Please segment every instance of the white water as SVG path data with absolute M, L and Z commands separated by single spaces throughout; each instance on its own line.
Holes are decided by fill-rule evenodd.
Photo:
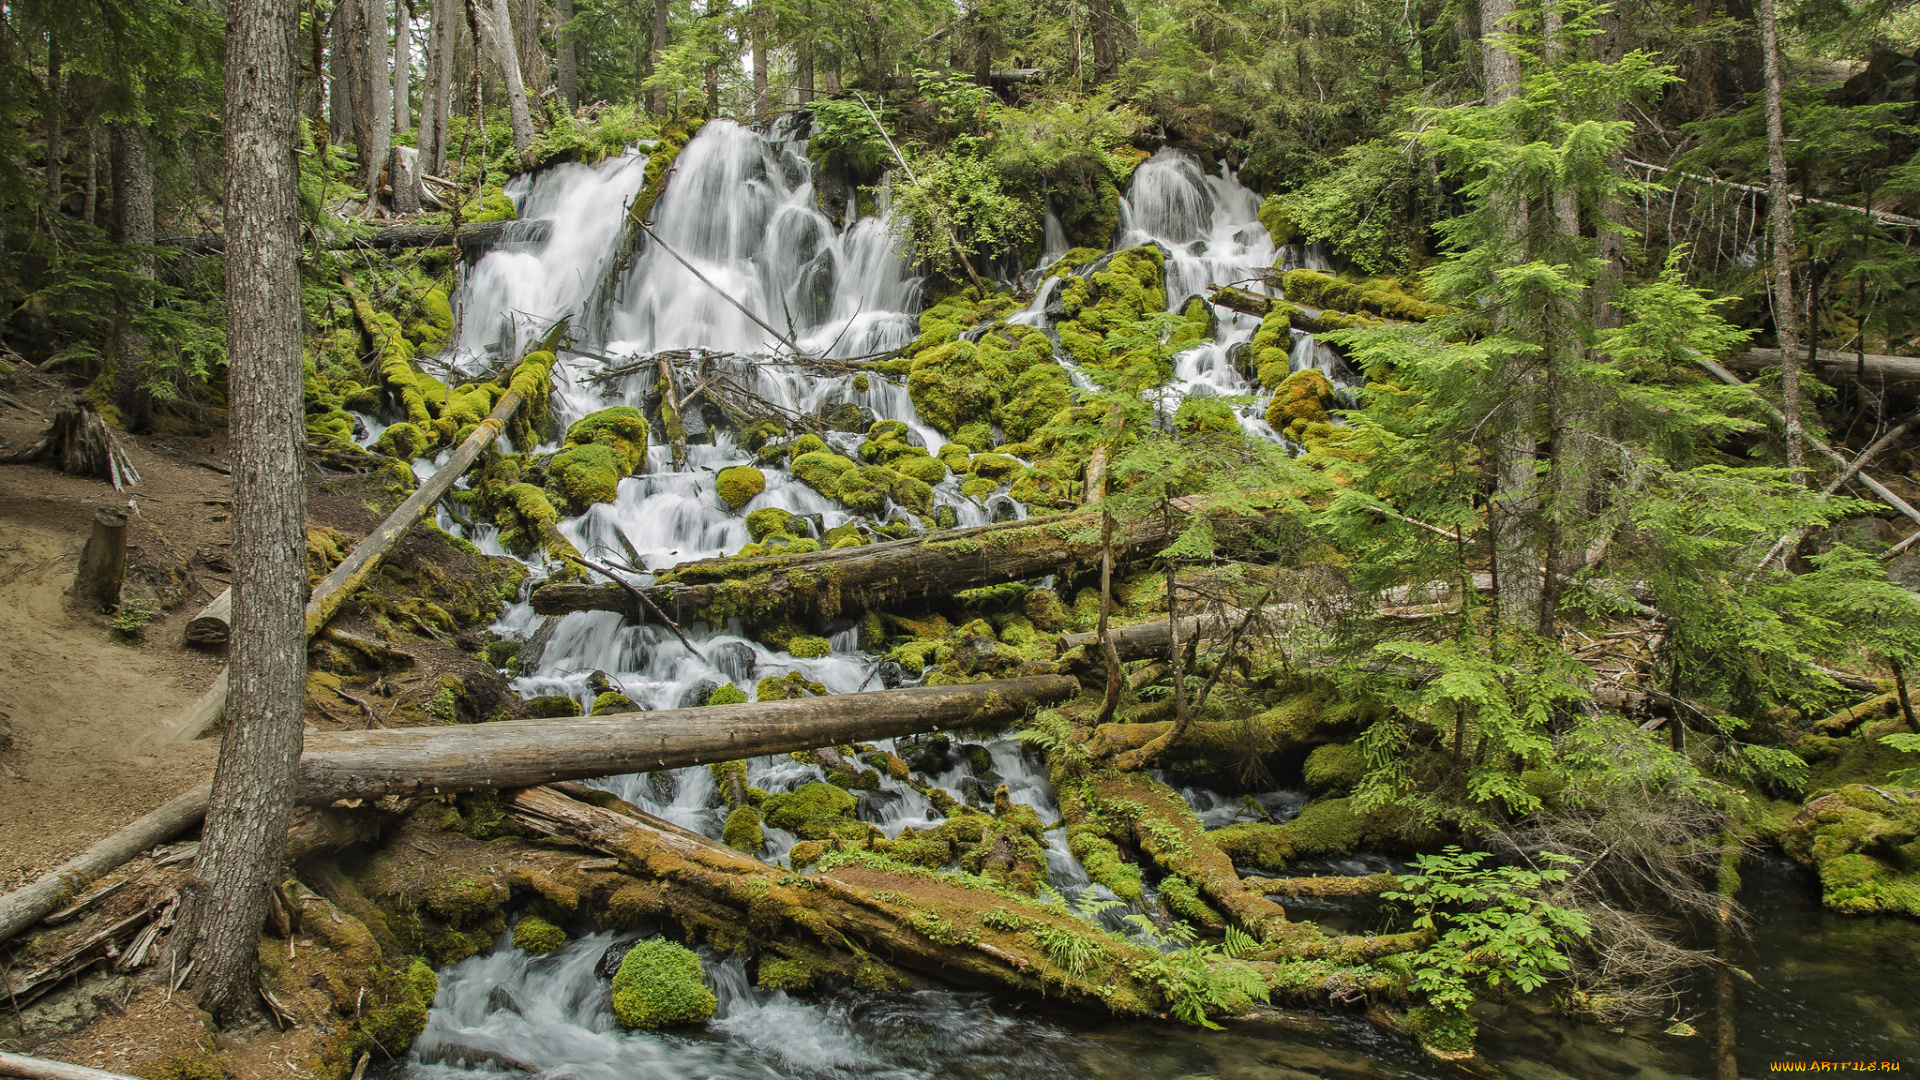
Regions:
M 562 352 L 552 407 L 561 426 L 611 404 L 642 405 L 651 372 L 600 385 L 588 379 L 605 366 L 666 349 L 701 349 L 757 395 L 795 413 L 856 401 L 879 419 L 900 419 L 930 449 L 947 440 L 917 415 L 903 386 L 874 375 L 861 393 L 851 379 L 785 364 L 784 335 L 809 354 L 856 358 L 899 347 L 916 335 L 921 289 L 882 217 L 857 220 L 838 230 L 815 208 L 803 141 L 784 123 L 766 135 L 724 121 L 708 124 L 679 156 L 673 179 L 651 213 L 655 235 L 699 270 L 697 274 L 651 242 L 620 272 L 612 260 L 646 161 L 638 152 L 593 166 L 564 165 L 514 187 L 524 218 L 550 222 L 550 238 L 490 252 L 467 274 L 453 360 L 467 370 L 491 369 L 566 316 L 579 352 Z M 574 1077 L 859 1075 L 907 1077 L 961 1074 L 926 1055 L 921 1029 L 970 1045 L 968 1062 L 1013 1039 L 1011 1025 L 975 996 L 921 993 L 875 1032 L 862 1012 L 884 1007 L 854 994 L 804 1002 L 751 990 L 739 958 L 708 964 L 722 1011 L 703 1034 L 627 1034 L 616 1028 L 593 964 L 611 939 L 597 934 L 537 960 L 506 945 L 449 969 L 410 1068 L 415 1076 L 469 1076 L 478 1063 L 453 1051 L 481 1049 Z M 697 655 L 660 624 L 629 624 L 615 613 L 574 613 L 553 626 L 537 664 L 514 682 L 522 695 L 565 694 L 591 705 L 596 672 L 646 710 L 687 707 L 729 682 L 752 696 L 758 679 L 797 671 L 836 694 L 918 680 L 919 672 L 882 673 L 849 628 L 836 628 L 829 656 L 802 660 L 751 641 L 735 626 L 686 625 Z M 718 431 L 675 472 L 665 446 L 652 446 L 642 474 L 621 481 L 616 500 L 561 523 L 561 530 L 588 556 L 655 569 L 735 551 L 747 542 L 745 513 L 775 505 L 835 528 L 851 515 L 780 469 L 766 468 L 767 489 L 737 513 L 718 500 L 713 474 L 752 457 Z M 1142 165 L 1122 206 L 1121 247 L 1156 242 L 1168 251 L 1168 309 L 1218 283 L 1254 288 L 1276 253 L 1257 217 L 1259 199 L 1229 174 L 1209 176 L 1190 158 L 1164 151 Z M 1061 816 L 1039 758 L 1004 737 L 983 746 L 992 767 L 977 775 L 961 745 L 923 781 L 973 805 L 990 807 L 998 785 L 1050 825 Z M 1259 322 L 1219 308 L 1216 339 L 1179 355 L 1167 398 L 1204 395 L 1252 399 L 1236 409 L 1247 431 L 1269 439 L 1258 394 L 1227 358 Z M 718 836 L 727 811 L 709 770 L 701 767 L 598 781 L 637 806 L 709 836 Z M 882 773 L 878 791 L 860 793 L 858 814 L 891 837 L 941 820 L 925 794 Z M 1067 850 L 1063 828 L 1047 832 L 1049 883 L 1064 897 L 1112 898 Z M 821 769 L 780 756 L 749 761 L 748 783 L 775 793 L 825 778 Z M 935 493 L 963 526 L 1026 512 L 1002 493 L 976 504 L 949 478 Z M 530 638 L 544 622 L 522 603 L 509 605 L 494 628 L 505 636 Z M 1186 793 L 1208 822 L 1244 819 L 1254 811 L 1204 792 Z M 1304 335 L 1294 349 L 1294 367 L 1330 365 L 1331 354 Z M 795 837 L 769 827 L 761 858 L 784 862 Z M 1052 281 L 1015 321 L 1045 326 Z M 1065 253 L 1065 237 L 1049 211 L 1046 256 Z M 491 525 L 471 530 L 482 550 L 500 552 Z M 833 434 L 835 447 L 853 455 L 861 435 Z M 720 295 L 715 286 L 782 334 L 771 333 Z M 1286 814 L 1298 804 L 1281 797 L 1266 811 Z M 1090 388 L 1068 362 L 1076 387 Z M 1101 921 L 1120 929 L 1117 910 Z

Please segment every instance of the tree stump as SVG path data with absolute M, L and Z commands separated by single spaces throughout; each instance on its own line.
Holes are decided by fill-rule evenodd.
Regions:
M 82 552 L 80 565 L 68 594 L 74 603 L 103 613 L 118 607 L 126 566 L 127 511 L 117 507 L 103 507 L 96 511 L 90 536 Z
M 418 149 L 407 146 L 394 146 L 391 152 L 389 171 L 393 211 L 396 215 L 417 213 L 420 209 L 422 198 Z

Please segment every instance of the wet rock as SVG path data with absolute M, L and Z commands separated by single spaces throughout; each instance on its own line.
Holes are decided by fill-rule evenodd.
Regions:
M 687 708 L 705 705 L 714 691 L 727 684 L 709 679 L 701 679 L 682 693 L 676 707 Z
M 521 1005 L 510 989 L 501 985 L 495 985 L 489 992 L 487 1002 L 489 1011 L 505 1011 L 517 1014 L 522 1012 Z
M 618 971 L 622 961 L 639 939 L 638 937 L 620 939 L 609 945 L 595 965 L 595 975 L 600 978 L 611 980 Z
M 1021 657 L 1012 650 L 991 639 L 980 637 L 967 637 L 954 650 L 953 663 L 961 674 L 994 674 L 1011 670 L 1022 662 Z
M 895 741 L 896 750 L 907 763 L 910 769 L 928 776 L 936 776 L 948 770 L 952 746 L 952 738 L 943 734 L 925 734 L 902 737 Z
M 875 677 L 885 689 L 899 689 L 907 679 L 907 673 L 903 666 L 894 660 L 883 660 L 877 666 Z
M 876 415 L 871 409 L 853 402 L 841 402 L 824 405 L 821 412 L 822 420 L 830 430 L 847 433 L 863 434 L 874 424 Z
M 755 670 L 755 652 L 751 646 L 743 642 L 734 641 L 710 645 L 703 649 L 704 654 L 717 670 L 735 683 L 751 681 Z
M 1909 551 L 1890 560 L 1886 567 L 1886 573 L 1889 580 L 1912 591 L 1920 592 L 1920 551 Z

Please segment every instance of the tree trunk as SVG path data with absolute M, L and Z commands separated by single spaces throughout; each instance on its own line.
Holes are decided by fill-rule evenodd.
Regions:
M 393 133 L 406 133 L 412 131 L 410 82 L 411 68 L 411 30 L 412 14 L 408 0 L 395 0 L 394 15 L 394 52 L 392 80 Z
M 1617 302 L 1626 281 L 1626 243 L 1623 234 L 1615 228 L 1626 219 L 1626 208 L 1616 201 L 1608 201 L 1600 209 L 1596 223 L 1596 255 L 1600 265 L 1593 291 L 1593 321 L 1596 329 L 1615 329 L 1623 325 Z M 1622 21 L 1617 8 L 1610 5 L 1597 10 L 1595 15 L 1598 32 L 1594 38 L 1595 57 L 1602 64 L 1610 66 L 1618 64 L 1625 53 Z M 1617 156 L 1608 166 L 1615 174 L 1623 171 L 1623 156 Z
M 507 0 L 492 0 L 487 8 L 475 8 L 486 17 L 476 21 L 502 72 L 509 100 L 512 135 L 516 151 L 524 153 L 531 144 L 533 132 L 525 85 L 514 40 L 514 23 L 508 8 Z M 481 0 L 469 0 L 477 5 Z
M 229 395 L 233 459 L 234 590 L 230 701 L 198 861 L 188 886 L 173 955 L 194 970 L 192 988 L 201 1006 L 225 1024 L 244 1016 L 252 1001 L 259 932 L 285 843 L 303 738 L 305 514 L 299 282 L 297 277 L 298 173 L 295 159 L 298 7 L 295 0 L 255 0 L 228 12 L 224 119 L 225 141 Z
M 127 1075 L 66 1063 L 0 1051 L 0 1076 L 15 1076 L 33 1080 L 136 1080 Z
M 63 109 L 65 90 L 62 75 L 62 57 L 57 37 L 49 33 L 46 94 L 44 110 L 46 151 L 46 183 L 49 201 L 53 215 L 58 215 L 62 193 L 62 169 L 64 153 L 63 134 Z
M 449 18 L 450 0 L 435 0 L 429 11 L 430 26 L 425 64 L 426 81 L 423 88 L 420 112 L 420 128 L 417 144 L 420 149 L 423 171 L 440 175 L 443 165 L 447 112 L 444 102 L 449 87 L 451 50 L 446 38 L 449 26 L 458 21 Z
M 98 185 L 99 163 L 101 154 L 99 125 L 90 120 L 87 125 L 87 167 L 84 185 L 81 220 L 90 225 L 98 225 Z
M 644 73 L 649 77 L 658 72 L 662 56 L 668 40 L 668 28 L 669 0 L 653 0 L 650 15 L 649 51 Z M 656 113 L 663 112 L 663 91 L 655 90 L 648 94 L 649 110 Z
M 1772 236 L 1773 291 L 1772 308 L 1782 360 L 1781 390 L 1785 432 L 1787 466 L 1799 479 L 1804 462 L 1803 412 L 1800 385 L 1800 328 L 1791 268 L 1795 243 L 1785 146 L 1783 106 L 1784 82 L 1776 21 L 1775 0 L 1760 0 L 1758 8 L 1763 56 L 1768 154 L 1769 224 Z
M 392 129 L 389 37 L 387 0 L 358 0 L 358 8 L 363 20 L 358 37 L 361 47 L 359 77 L 356 81 L 356 142 L 363 173 L 362 180 L 367 192 L 366 212 L 370 215 L 378 205 L 379 177 L 388 160 Z M 367 128 L 365 141 L 359 139 L 359 116 L 362 112 L 366 114 Z M 357 100 L 362 97 L 367 101 L 363 108 Z
M 523 787 L 563 780 L 673 768 L 1017 719 L 1030 707 L 1060 702 L 1078 693 L 1078 682 L 1069 676 L 1049 675 L 953 686 L 921 687 L 801 699 L 551 720 L 504 721 L 485 725 L 331 732 L 310 737 L 300 767 L 299 802 L 325 806 L 338 799 Z
M 752 115 L 755 122 L 763 121 L 769 116 L 769 101 L 768 97 L 769 83 L 767 72 L 768 55 L 765 42 L 766 36 L 764 25 L 765 13 L 760 5 L 756 5 L 753 26 L 750 36 L 751 62 L 753 70 L 752 83 Z
M 813 50 L 810 43 L 802 41 L 795 48 L 795 68 L 793 81 L 795 89 L 796 104 L 803 106 L 811 103 L 815 96 L 814 65 Z
M 1092 52 L 1095 80 L 1102 82 L 1112 79 L 1117 72 L 1119 57 L 1114 6 L 1114 0 L 1089 0 L 1088 11 L 1092 40 Z
M 748 600 L 756 611 L 793 610 L 830 616 L 846 610 L 881 609 L 907 602 L 947 596 L 958 590 L 1030 578 L 1096 564 L 1101 555 L 1097 515 L 1082 513 L 946 531 L 932 536 L 789 556 L 703 560 L 676 566 L 646 591 L 661 608 L 702 607 L 731 599 Z M 534 610 L 547 616 L 586 610 L 629 611 L 631 600 L 615 585 L 549 585 L 533 592 Z M 1115 560 L 1151 556 L 1174 538 L 1168 524 L 1156 517 L 1123 526 L 1115 535 Z M 1214 525 L 1221 534 L 1256 524 L 1259 519 L 1227 519 Z M 1175 530 L 1188 507 L 1176 501 Z
M 205 645 L 218 645 L 227 643 L 230 635 L 231 603 L 231 588 L 223 590 L 212 600 L 187 624 L 184 633 L 186 640 L 191 643 Z
M 149 248 L 155 242 L 154 179 L 146 129 L 137 123 L 112 124 L 111 149 L 113 240 L 124 245 Z M 146 336 L 135 325 L 136 318 L 147 308 L 147 296 L 122 293 L 116 298 L 113 331 L 114 375 L 111 395 L 126 430 L 142 430 L 150 420 L 151 399 L 145 385 L 142 368 L 147 348 Z M 151 280 L 155 276 L 151 254 L 137 253 L 131 256 L 135 276 Z
M 1850 356 L 1842 353 L 1828 352 L 1819 355 L 1811 370 L 1829 381 L 1860 381 L 1877 394 L 1889 384 L 1920 382 L 1920 357 L 1859 353 Z M 1782 349 L 1754 348 L 1733 356 L 1726 363 L 1730 369 L 1745 371 L 1761 371 L 1780 366 L 1782 362 Z
M 570 111 L 579 107 L 579 96 L 577 62 L 577 45 L 573 36 L 572 22 L 574 15 L 573 0 L 556 0 L 554 34 L 555 40 L 556 68 L 555 77 L 557 89 L 566 109 Z
M 352 27 L 357 17 L 354 0 L 340 0 L 328 23 L 329 53 L 328 129 L 330 141 L 336 145 L 343 145 L 348 134 L 357 134 L 352 97 L 357 47 Z
M 515 49 L 519 61 L 524 91 L 530 101 L 539 98 L 547 86 L 548 70 L 545 54 L 539 35 L 541 19 L 540 0 L 514 0 L 512 7 Z
M 89 538 L 83 549 L 79 567 L 69 592 L 75 603 L 96 612 L 108 612 L 118 607 L 126 569 L 127 511 L 118 507 L 103 507 L 96 510 Z
M 407 146 L 396 146 L 392 148 L 388 170 L 393 212 L 397 215 L 406 215 L 416 213 L 420 210 L 422 199 L 422 184 L 420 176 L 419 153 L 416 148 Z

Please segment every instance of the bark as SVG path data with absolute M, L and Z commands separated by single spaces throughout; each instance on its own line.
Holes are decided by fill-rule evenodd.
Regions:
M 444 171 L 451 90 L 453 79 L 452 67 L 459 19 L 452 12 L 455 0 L 439 0 L 431 6 L 431 21 L 426 62 L 426 83 L 423 89 L 419 145 L 421 149 L 423 170 L 440 175 Z
M 113 240 L 125 246 L 150 247 L 155 241 L 154 181 L 147 129 L 137 123 L 112 124 L 111 135 Z M 150 420 L 151 400 L 142 378 L 141 364 L 148 348 L 145 336 L 133 323 L 147 304 L 145 296 L 122 294 L 116 297 L 113 329 L 114 375 L 111 395 L 126 430 L 143 429 Z M 131 255 L 134 275 L 148 280 L 154 277 L 153 259 L 148 253 Z
M 555 43 L 555 81 L 557 89 L 566 109 L 570 111 L 579 107 L 577 59 L 577 45 L 574 39 L 572 24 L 574 13 L 573 0 L 556 0 L 554 29 Z
M 1876 391 L 1887 385 L 1920 382 L 1920 357 L 1865 353 L 1846 354 L 1829 351 L 1819 355 L 1816 363 L 1802 368 L 1830 382 L 1848 381 L 1860 383 Z M 1777 348 L 1753 348 L 1728 359 L 1726 366 L 1739 371 L 1760 371 L 1782 366 L 1782 349 Z
M 754 24 L 750 34 L 751 63 L 753 68 L 752 81 L 752 116 L 756 122 L 765 120 L 769 115 L 768 79 L 767 70 L 768 57 L 764 24 L 765 15 L 760 5 L 756 5 Z
M 1096 82 L 1110 80 L 1117 72 L 1119 57 L 1117 23 L 1114 0 L 1089 0 L 1088 12 L 1092 41 L 1092 52 Z
M 417 148 L 406 146 L 395 146 L 392 150 L 388 172 L 391 191 L 392 209 L 397 216 L 418 213 L 422 202 L 422 186 L 420 177 L 419 154 Z
M 338 244 L 342 249 L 363 247 L 386 250 L 453 245 L 457 244 L 468 259 L 474 259 L 504 242 L 538 243 L 549 237 L 550 223 L 542 221 L 502 221 L 465 224 L 458 226 L 407 225 L 384 228 L 368 236 Z
M 538 99 L 548 83 L 547 64 L 539 33 L 541 19 L 540 0 L 513 0 L 512 4 L 515 50 L 519 61 L 524 90 L 530 99 Z
M 1609 200 L 1601 206 L 1596 223 L 1596 255 L 1600 263 L 1599 272 L 1593 288 L 1593 321 L 1596 329 L 1620 328 L 1622 320 L 1617 301 L 1623 287 L 1626 271 L 1626 244 L 1624 235 L 1614 228 L 1626 220 L 1626 207 L 1615 200 Z M 1597 32 L 1594 38 L 1595 57 L 1603 65 L 1616 65 L 1625 54 L 1622 20 L 1617 7 L 1608 5 L 1595 12 Z M 1616 155 L 1609 167 L 1617 173 L 1624 169 L 1624 155 Z
M 793 79 L 796 103 L 803 106 L 813 102 L 815 95 L 814 62 L 812 45 L 808 42 L 803 41 L 795 46 L 795 69 Z
M 334 800 L 506 788 L 739 759 L 1016 719 L 1031 706 L 1059 702 L 1078 693 L 1078 683 L 1069 676 L 1052 675 L 954 686 L 926 687 L 792 700 L 552 720 L 507 721 L 471 726 L 333 732 L 310 737 L 300 769 L 299 802 L 325 806 Z
M 54 214 L 58 215 L 62 195 L 63 135 L 63 108 L 65 93 L 62 68 L 62 56 L 57 36 L 49 34 L 46 93 L 44 109 L 46 162 L 46 183 L 49 202 Z
M 394 42 L 392 79 L 393 133 L 406 133 L 412 131 L 410 78 L 411 72 L 411 11 L 408 0 L 395 0 L 394 13 Z
M 87 168 L 84 184 L 81 220 L 90 225 L 98 225 L 98 184 L 99 162 L 101 154 L 99 125 L 89 120 L 87 127 Z
M 352 25 L 357 16 L 354 0 L 340 0 L 328 23 L 329 51 L 328 128 L 330 141 L 336 145 L 343 144 L 345 135 L 354 131 L 355 112 L 352 99 L 352 86 L 354 77 L 356 45 Z
M 876 609 L 916 600 L 947 596 L 962 589 L 1038 577 L 1096 563 L 1101 554 L 1099 516 L 1086 512 L 947 531 L 926 537 L 788 556 L 703 560 L 674 567 L 646 591 L 664 609 L 738 603 L 759 615 L 787 609 L 830 615 L 846 610 Z M 551 585 L 535 590 L 532 599 L 535 611 L 549 616 L 587 610 L 630 611 L 631 600 L 615 585 Z M 1150 556 L 1170 542 L 1181 522 L 1178 514 L 1171 525 L 1157 518 L 1127 524 L 1115 536 L 1115 560 Z M 1215 525 L 1222 533 L 1253 525 L 1259 519 L 1228 519 Z M 1176 500 L 1175 511 L 1191 510 Z
M 359 46 L 358 75 L 355 85 L 356 147 L 363 170 L 362 180 L 367 192 L 366 210 L 370 213 L 378 203 L 379 175 L 387 162 L 392 134 L 392 112 L 387 0 L 357 0 L 357 9 L 362 19 L 357 38 Z M 366 129 L 362 134 L 361 119 L 364 113 Z
M 478 6 L 483 0 L 468 0 L 483 17 L 475 22 L 485 39 L 484 46 L 490 49 L 501 70 L 508 97 L 513 141 L 517 152 L 524 153 L 531 144 L 533 133 L 526 88 L 514 39 L 514 23 L 506 0 L 492 0 L 484 9 Z
M 1791 266 L 1795 243 L 1785 146 L 1783 107 L 1784 86 L 1774 0 L 1759 0 L 1758 11 L 1763 56 L 1768 152 L 1769 225 L 1772 238 L 1772 308 L 1782 360 L 1782 408 L 1786 442 L 1786 466 L 1797 475 L 1804 465 L 1804 443 L 1800 381 L 1800 327 Z
M 176 957 L 193 966 L 193 997 L 222 1024 L 241 1018 L 252 1003 L 259 932 L 291 817 L 303 728 L 304 637 L 300 625 L 305 567 L 305 510 L 297 233 L 297 5 L 295 0 L 258 0 L 228 12 L 225 119 L 226 224 L 229 240 L 227 284 L 230 427 L 233 454 L 234 568 L 231 697 L 197 864 L 184 892 L 182 925 L 172 942 Z
M 23 1077 L 29 1080 L 136 1080 L 126 1075 L 67 1063 L 0 1051 L 0 1076 L 12 1076 Z
M 89 538 L 82 551 L 79 568 L 68 593 L 76 603 L 98 612 L 109 612 L 118 606 L 126 568 L 127 528 L 127 511 L 117 507 L 103 507 L 96 510 Z

